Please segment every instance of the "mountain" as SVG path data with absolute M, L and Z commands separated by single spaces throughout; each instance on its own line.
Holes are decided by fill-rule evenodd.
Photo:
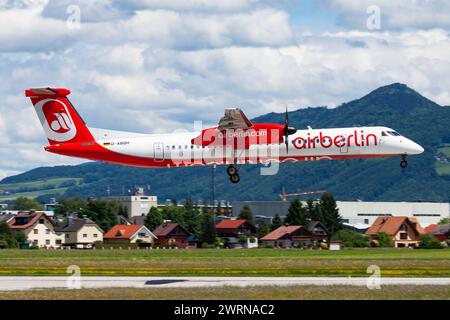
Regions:
M 450 201 L 450 107 L 440 106 L 403 84 L 395 83 L 375 90 L 361 98 L 331 109 L 323 107 L 301 109 L 289 113 L 289 118 L 292 125 L 300 129 L 309 126 L 316 128 L 325 128 L 355 126 L 386 126 L 391 127 L 422 145 L 426 149 L 422 155 L 411 157 L 406 171 L 400 168 L 398 158 L 339 161 L 307 162 L 280 165 L 279 174 L 272 176 L 260 176 L 258 166 L 242 166 L 241 171 L 241 182 L 237 185 L 232 185 L 228 180 L 224 165 L 216 169 L 216 198 L 231 200 L 276 200 L 283 187 L 289 192 L 320 190 L 326 190 L 335 194 L 338 199 L 343 200 L 428 201 Z M 100 163 L 91 163 L 75 166 L 63 166 L 38 168 L 18 175 L 6 178 L 0 182 L 0 189 L 11 190 L 12 195 L 22 194 L 47 198 L 52 195 L 75 196 L 105 196 L 108 188 L 111 194 L 122 194 L 135 186 L 150 186 L 148 193 L 157 195 L 161 200 L 176 198 L 210 199 L 211 171 L 210 167 L 191 168 L 149 169 L 133 168 Z M 256 122 L 271 122 L 284 123 L 284 114 L 270 113 L 252 120 Z

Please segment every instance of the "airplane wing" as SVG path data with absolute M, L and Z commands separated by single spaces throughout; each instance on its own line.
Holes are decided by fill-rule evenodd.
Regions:
M 241 129 L 245 130 L 251 128 L 253 125 L 251 121 L 247 118 L 241 109 L 237 108 L 231 109 L 225 109 L 225 113 L 223 117 L 219 120 L 218 130 L 223 131 L 231 129 L 235 130 L 236 129 Z

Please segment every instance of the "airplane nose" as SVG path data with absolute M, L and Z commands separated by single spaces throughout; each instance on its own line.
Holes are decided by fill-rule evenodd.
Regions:
M 410 140 L 407 140 L 405 146 L 407 150 L 406 149 L 406 153 L 412 155 L 416 155 L 420 154 L 424 152 L 424 148 L 418 144 Z
M 417 146 L 418 154 L 420 154 L 424 152 L 424 148 L 421 146 L 417 144 L 416 143 Z

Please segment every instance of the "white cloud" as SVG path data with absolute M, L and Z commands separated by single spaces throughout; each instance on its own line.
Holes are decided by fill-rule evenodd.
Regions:
M 181 128 L 191 130 L 195 119 L 210 124 L 217 123 L 226 107 L 241 107 L 251 118 L 271 111 L 282 112 L 286 105 L 292 110 L 300 107 L 324 105 L 333 106 L 359 97 L 379 86 L 394 82 L 403 82 L 441 104 L 449 105 L 450 39 L 449 32 L 441 28 L 428 28 L 421 30 L 370 32 L 363 30 L 328 31 L 322 34 L 303 34 L 296 43 L 288 12 L 259 2 L 252 7 L 253 1 L 208 2 L 209 7 L 202 7 L 202 1 L 176 2 L 158 6 L 158 1 L 133 2 L 136 12 L 124 12 L 115 2 L 106 0 L 97 3 L 119 13 L 84 22 L 80 31 L 69 30 L 53 2 L 38 2 L 26 5 L 10 3 L 0 8 L 0 147 L 0 175 L 24 170 L 41 165 L 78 163 L 82 160 L 58 156 L 44 152 L 42 148 L 47 142 L 30 102 L 23 96 L 23 90 L 29 87 L 45 86 L 68 87 L 74 93 L 69 97 L 89 126 L 134 131 L 161 133 Z M 349 4 L 347 10 L 356 10 Z
M 132 0 L 127 2 L 126 6 L 137 9 L 163 9 L 181 11 L 196 11 L 212 13 L 213 12 L 235 12 L 245 10 L 250 8 L 259 2 L 256 0 L 231 0 L 221 1 L 199 0 L 174 0 L 170 1 L 164 0 Z
M 382 29 L 426 28 L 424 29 L 435 28 L 450 28 L 450 2 L 446 0 L 403 0 L 399 1 L 385 0 L 326 0 L 327 4 L 330 8 L 338 13 L 338 21 L 341 25 L 346 27 L 367 30 L 366 23 L 368 17 L 367 8 L 374 5 L 380 7 Z

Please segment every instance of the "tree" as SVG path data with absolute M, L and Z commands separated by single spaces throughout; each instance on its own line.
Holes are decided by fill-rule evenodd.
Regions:
M 238 216 L 240 220 L 241 219 L 244 219 L 248 221 L 248 222 L 252 224 L 253 222 L 253 213 L 249 205 L 244 205 L 241 210 Z
M 392 236 L 387 233 L 383 232 L 379 232 L 377 233 L 376 234 L 376 238 L 378 241 L 378 245 L 381 247 L 392 247 L 394 246 L 394 242 L 393 241 Z
M 305 208 L 307 212 L 308 218 L 311 220 L 313 220 L 314 213 L 315 209 L 314 200 L 310 199 L 308 199 L 306 203 L 306 208 Z
M 437 239 L 431 234 L 422 234 L 420 237 L 419 247 L 421 248 L 430 249 L 439 249 L 443 248 L 443 246 L 438 239 Z
M 213 217 L 210 213 L 206 212 L 203 212 L 201 218 L 201 229 L 200 238 L 201 238 L 203 242 L 205 242 L 209 244 L 213 244 L 217 241 L 216 230 L 215 225 Z
M 43 210 L 43 205 L 34 199 L 32 199 L 24 197 L 19 197 L 14 200 L 13 205 L 14 209 L 16 210 L 23 211 L 27 211 L 31 209 L 39 210 Z
M 164 222 L 163 216 L 160 210 L 156 207 L 152 207 L 147 215 L 144 223 L 147 228 L 152 231 L 154 230 L 160 225 Z
M 289 225 L 301 225 L 306 226 L 308 223 L 308 215 L 307 211 L 303 206 L 301 201 L 297 199 L 294 199 L 291 203 L 287 214 L 285 219 L 285 223 Z
M 25 243 L 27 241 L 27 237 L 24 232 L 20 231 L 16 231 L 14 234 L 15 239 L 19 245 L 20 244 Z
M 184 205 L 184 215 L 183 219 L 184 221 L 184 226 L 188 232 L 189 231 L 192 234 L 198 236 L 200 233 L 200 213 L 199 209 L 195 207 L 193 202 L 191 198 L 187 198 Z
M 117 215 L 118 209 L 110 202 L 105 201 L 101 200 L 93 200 L 88 202 L 85 212 L 87 216 L 100 226 L 100 228 L 106 231 L 111 229 L 115 225 L 118 223 L 118 219 Z
M 0 242 L 1 242 L 8 248 L 17 248 L 18 246 L 17 240 L 16 240 L 14 235 L 8 224 L 4 221 L 0 221 Z
M 74 198 L 58 200 L 59 206 L 57 206 L 55 210 L 55 214 L 60 215 L 67 215 L 73 213 L 79 213 L 86 209 L 86 201 L 85 201 L 80 197 L 76 197 Z
M 448 218 L 443 218 L 437 223 L 440 224 L 448 224 L 450 223 L 450 219 Z
M 271 229 L 270 226 L 264 223 L 260 225 L 258 231 L 258 238 L 259 238 L 263 237 L 269 233 L 270 233 Z
M 331 239 L 334 240 L 340 240 L 345 247 L 369 247 L 370 237 L 364 234 L 348 230 L 340 230 L 333 235 Z
M 333 195 L 329 193 L 324 193 L 321 197 L 320 202 L 320 206 L 322 217 L 322 222 L 331 234 L 332 235 L 343 228 L 342 219 L 339 213 L 339 209 L 337 207 L 336 201 Z
M 272 231 L 282 226 L 283 226 L 283 222 L 279 214 L 277 213 L 276 213 L 272 221 L 271 228 Z
M 119 206 L 118 211 L 118 215 L 121 216 L 126 217 L 124 218 L 128 217 L 128 211 L 127 206 L 121 206 L 123 205 Z
M 185 227 L 184 215 L 184 211 L 185 211 L 184 207 L 180 207 L 172 205 L 168 205 L 170 206 L 166 206 L 162 207 L 162 211 L 163 219 L 165 220 L 169 220 L 173 222 L 177 223 L 184 227 Z

